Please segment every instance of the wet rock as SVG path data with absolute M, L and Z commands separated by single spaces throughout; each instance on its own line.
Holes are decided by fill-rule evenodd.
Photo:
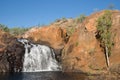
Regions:
M 23 58 L 25 51 L 24 46 L 16 40 L 18 39 L 14 37 L 9 34 L 2 31 L 0 31 L 0 72 L 20 72 L 22 70 L 23 64 Z
M 22 71 L 23 64 L 24 52 L 25 54 L 24 46 L 22 44 L 15 40 L 13 40 L 13 44 L 11 41 L 11 44 L 8 45 L 6 49 L 7 59 L 9 63 L 10 69 L 9 67 L 10 72 L 18 72 Z
M 58 62 L 61 62 L 61 57 L 62 49 L 53 49 L 55 53 L 55 57 Z

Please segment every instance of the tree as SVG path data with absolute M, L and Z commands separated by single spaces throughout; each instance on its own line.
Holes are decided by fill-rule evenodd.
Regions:
M 112 13 L 108 10 L 106 10 L 104 14 L 105 15 L 100 16 L 97 21 L 97 38 L 100 42 L 101 47 L 104 49 L 106 57 L 107 66 L 109 67 L 110 62 L 109 61 L 109 57 L 111 53 L 111 49 L 113 45 L 112 34 L 110 31 L 112 23 L 111 14 Z
M 0 24 L 0 28 L 2 31 L 9 32 L 9 29 L 6 25 Z

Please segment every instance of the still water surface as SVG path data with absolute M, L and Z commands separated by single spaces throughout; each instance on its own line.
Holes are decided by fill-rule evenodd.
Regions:
M 31 72 L 27 73 L 23 72 L 25 73 L 15 73 L 7 74 L 9 73 L 0 74 L 0 80 L 88 80 L 86 75 L 81 73 L 75 72 L 77 73 L 70 73 L 56 72 Z

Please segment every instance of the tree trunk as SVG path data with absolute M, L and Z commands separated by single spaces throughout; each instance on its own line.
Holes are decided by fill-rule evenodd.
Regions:
M 105 49 L 106 53 L 105 52 L 106 57 L 107 67 L 109 68 L 110 63 L 109 62 L 108 51 L 108 47 L 106 45 Z

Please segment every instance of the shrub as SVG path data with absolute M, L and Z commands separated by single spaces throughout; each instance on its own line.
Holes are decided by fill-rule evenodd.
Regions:
M 79 44 L 79 42 L 76 42 L 75 44 L 76 48 Z
M 75 27 L 69 27 L 65 30 L 67 30 L 67 35 L 70 36 L 75 32 Z
M 77 18 L 76 19 L 76 23 L 81 23 L 85 20 L 86 16 L 83 14 L 82 14 Z
M 28 30 L 28 28 L 26 28 L 14 27 L 15 28 L 11 28 L 10 31 L 11 34 L 17 36 L 17 35 L 21 35 L 22 34 Z
M 0 24 L 0 28 L 2 31 L 9 32 L 9 29 L 6 25 Z

